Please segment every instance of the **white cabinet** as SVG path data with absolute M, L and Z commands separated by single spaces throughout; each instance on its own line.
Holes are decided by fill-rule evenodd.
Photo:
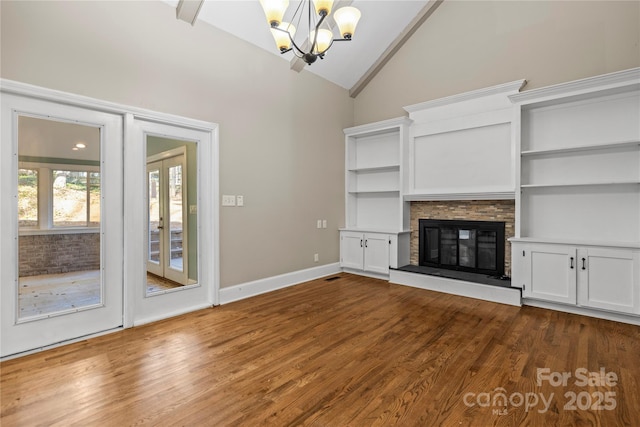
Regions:
M 639 253 L 635 251 L 594 248 L 579 249 L 577 254 L 578 282 L 578 301 L 580 305 L 590 307 L 632 314 L 640 314 L 640 270 Z
M 573 246 L 561 244 L 527 243 L 512 241 L 513 285 L 522 288 L 524 297 L 528 298 L 631 314 L 640 314 L 640 251 L 633 249 Z
M 377 233 L 361 233 L 355 232 L 344 231 L 340 232 L 341 264 L 342 267 L 371 273 L 375 273 L 385 275 L 389 274 L 390 258 L 390 247 L 391 241 L 389 235 Z
M 514 271 L 518 271 L 518 282 L 513 284 L 522 288 L 524 297 L 539 299 L 569 304 L 576 304 L 576 276 L 575 272 L 576 254 L 575 248 L 559 245 L 528 245 L 524 246 L 513 244 L 512 262 L 514 263 Z

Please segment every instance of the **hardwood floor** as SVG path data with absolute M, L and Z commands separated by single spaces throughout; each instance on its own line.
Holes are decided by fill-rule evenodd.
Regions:
M 50 314 L 72 309 L 94 305 L 100 303 L 100 270 L 92 270 L 88 271 L 79 271 L 67 273 L 39 275 L 19 278 L 19 310 L 21 319 L 46 314 Z M 152 293 L 175 288 L 183 285 L 147 272 L 147 292 Z
M 79 271 L 67 273 L 51 274 L 23 277 L 19 278 L 19 310 L 21 318 L 25 318 L 99 304 L 100 300 L 100 270 L 90 270 L 88 271 Z
M 138 327 L 1 363 L 1 426 L 68 425 L 122 426 L 127 425 L 251 426 L 258 425 L 375 426 L 390 425 L 413 426 L 550 426 L 554 425 L 637 426 L 640 421 L 640 327 L 529 307 L 519 308 L 406 287 L 342 273 L 335 281 L 321 279 L 245 300 Z M 582 368 L 594 373 L 603 368 L 610 376 L 582 386 Z M 538 369 L 549 369 L 546 379 L 537 385 Z M 566 372 L 571 373 L 566 386 L 554 382 Z M 502 391 L 508 406 L 499 406 Z

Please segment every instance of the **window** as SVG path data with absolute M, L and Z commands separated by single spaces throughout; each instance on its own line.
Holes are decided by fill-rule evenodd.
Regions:
M 38 227 L 38 170 L 34 169 L 19 169 L 18 174 L 18 219 L 20 228 L 33 228 Z
M 100 223 L 100 174 L 96 172 L 61 170 L 53 170 L 53 227 L 97 227 Z
M 69 165 L 57 164 L 52 168 L 48 163 L 20 162 L 18 172 L 18 210 L 19 228 L 30 234 L 36 231 L 70 228 L 99 228 L 101 221 L 101 176 L 98 167 L 86 165 Z

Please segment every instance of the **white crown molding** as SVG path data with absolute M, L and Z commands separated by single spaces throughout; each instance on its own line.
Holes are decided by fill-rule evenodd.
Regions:
M 514 104 L 526 104 L 532 102 L 538 102 L 573 95 L 578 95 L 599 90 L 613 89 L 631 85 L 640 85 L 640 67 L 582 79 L 531 90 L 507 96 Z
M 401 116 L 403 117 L 399 117 L 381 121 L 357 126 L 343 129 L 345 135 L 355 135 L 372 132 L 378 133 L 387 129 L 389 129 L 403 126 L 409 126 L 413 121 L 405 116 Z
M 427 109 L 445 106 L 461 102 L 473 100 L 489 96 L 505 94 L 506 95 L 516 93 L 523 87 L 524 87 L 527 81 L 524 79 L 519 80 L 490 87 L 480 89 L 424 102 L 403 107 L 405 111 L 412 113 Z

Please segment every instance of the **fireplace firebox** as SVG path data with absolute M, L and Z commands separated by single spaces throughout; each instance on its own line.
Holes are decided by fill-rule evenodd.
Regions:
M 497 221 L 472 221 L 419 219 L 419 265 L 424 266 L 477 273 L 500 277 L 504 276 L 504 245 L 505 223 Z

